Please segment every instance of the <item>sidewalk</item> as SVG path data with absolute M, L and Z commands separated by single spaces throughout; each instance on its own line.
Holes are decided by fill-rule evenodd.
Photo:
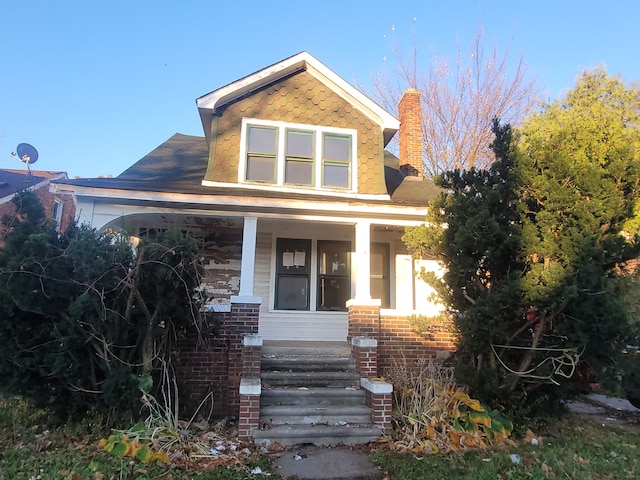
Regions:
M 604 395 L 595 393 L 592 393 L 588 395 L 587 394 L 586 398 L 596 403 L 601 404 L 609 408 L 612 408 L 621 411 L 631 412 L 636 413 L 640 413 L 640 409 L 633 406 L 627 399 L 617 398 L 608 397 Z
M 301 480 L 376 480 L 382 478 L 382 472 L 371 463 L 366 454 L 344 447 L 337 447 L 333 448 L 309 446 L 305 445 L 272 455 L 272 465 L 277 475 L 288 478 L 295 477 Z

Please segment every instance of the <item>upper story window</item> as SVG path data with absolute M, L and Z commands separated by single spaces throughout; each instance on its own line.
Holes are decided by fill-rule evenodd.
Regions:
M 239 169 L 239 181 L 261 183 L 283 186 L 306 187 L 316 189 L 332 189 L 352 191 L 356 189 L 355 181 L 356 130 L 291 124 L 251 119 L 243 119 L 240 168 Z

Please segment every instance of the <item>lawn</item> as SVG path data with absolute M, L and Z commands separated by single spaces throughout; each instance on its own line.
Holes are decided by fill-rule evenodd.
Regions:
M 0 480 L 111 480 L 127 480 L 159 479 L 174 480 L 199 479 L 206 480 L 240 480 L 260 478 L 270 470 L 265 456 L 258 450 L 223 437 L 219 432 L 203 431 L 199 434 L 198 451 L 193 450 L 187 453 L 174 451 L 168 453 L 172 460 L 167 464 L 159 462 L 145 463 L 128 456 L 119 458 L 107 452 L 99 446 L 100 439 L 108 437 L 112 432 L 105 429 L 99 421 L 88 420 L 77 424 L 56 425 L 51 422 L 46 411 L 34 409 L 20 399 L 0 400 Z M 260 476 L 251 472 L 263 472 Z
M 491 451 L 470 451 L 463 455 L 432 456 L 418 457 L 411 455 L 400 455 L 379 451 L 372 454 L 372 459 L 385 473 L 388 480 L 493 479 L 573 479 L 577 480 L 598 479 L 640 479 L 640 434 L 631 430 L 602 425 L 585 416 L 568 413 L 564 418 L 555 421 L 541 432 L 536 432 L 543 440 L 536 445 L 517 440 L 515 446 Z
M 18 400 L 0 401 L 0 480 L 54 480 L 159 479 L 176 480 L 199 479 L 236 480 L 267 478 L 277 478 L 269 468 L 267 456 L 254 449 L 244 450 L 245 446 L 237 444 L 246 453 L 232 455 L 228 451 L 190 461 L 183 456 L 174 457 L 170 463 L 145 464 L 129 457 L 117 458 L 98 446 L 99 439 L 109 434 L 96 422 L 86 421 L 80 424 L 57 426 L 51 424 L 45 411 L 32 409 L 24 402 Z M 515 445 L 492 451 L 470 451 L 463 455 L 459 454 L 425 456 L 420 458 L 410 454 L 399 454 L 378 446 L 371 448 L 371 458 L 388 480 L 489 479 L 640 479 L 640 434 L 618 428 L 602 425 L 578 414 L 571 414 L 535 432 L 542 440 L 536 445 L 517 440 Z M 215 446 L 215 437 L 211 436 L 211 445 Z

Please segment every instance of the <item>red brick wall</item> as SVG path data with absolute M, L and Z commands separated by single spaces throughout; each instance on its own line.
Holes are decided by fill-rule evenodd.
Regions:
M 431 338 L 427 339 L 415 333 L 408 316 L 402 315 L 381 315 L 379 307 L 350 305 L 348 309 L 349 325 L 348 333 L 349 339 L 360 336 L 376 339 L 378 343 L 377 355 L 378 359 L 378 375 L 384 376 L 385 370 L 392 367 L 395 361 L 406 359 L 409 365 L 421 358 L 433 356 L 445 358 L 456 349 L 455 337 L 452 331 L 445 326 L 435 328 L 432 333 Z
M 220 324 L 219 334 L 208 333 L 206 328 L 199 337 L 196 331 L 190 331 L 180 342 L 180 355 L 176 367 L 176 372 L 180 395 L 180 410 L 190 417 L 210 392 L 213 396 L 212 401 L 208 401 L 203 407 L 202 415 L 207 415 L 213 405 L 212 414 L 217 417 L 221 417 L 235 414 L 229 408 L 227 383 L 228 385 L 228 336 L 224 330 L 225 319 L 230 313 L 207 314 L 207 322 Z
M 380 313 L 380 306 L 368 306 L 348 305 L 348 316 L 349 320 L 348 329 L 348 341 L 350 342 L 352 338 L 362 336 L 362 337 L 377 338 L 379 329 Z
M 227 416 L 237 416 L 240 408 L 240 398 L 239 391 L 240 383 L 246 363 L 243 359 L 243 343 L 245 334 L 258 334 L 259 304 L 232 304 L 231 312 L 219 313 L 208 313 L 206 318 L 208 323 L 219 326 L 218 334 L 203 332 L 199 338 L 196 331 L 190 332 L 180 343 L 180 357 L 176 367 L 180 396 L 180 410 L 190 417 L 209 393 L 213 393 L 213 415 L 218 417 Z M 212 405 L 210 399 L 203 407 L 203 414 L 208 414 Z
M 427 339 L 413 332 L 413 328 L 408 317 L 404 316 L 396 316 L 382 315 L 380 319 L 380 331 L 378 339 L 378 355 L 379 359 L 378 370 L 379 374 L 384 375 L 385 369 L 392 367 L 395 360 L 399 361 L 405 358 L 409 365 L 420 358 L 431 356 L 436 356 L 444 359 L 456 349 L 455 336 L 447 327 L 435 327 L 431 339 Z
M 53 218 L 53 206 L 56 199 L 63 204 L 62 219 L 59 231 L 64 232 L 75 217 L 75 204 L 72 196 L 68 195 L 54 194 L 49 191 L 49 184 L 48 183 L 37 189 L 35 192 L 43 206 L 45 210 L 45 215 L 49 218 Z M 0 220 L 6 215 L 15 215 L 15 207 L 12 201 L 8 201 L 0 204 Z M 2 245 L 2 241 L 6 233 L 6 229 L 0 221 L 0 246 Z
M 365 389 L 366 400 L 366 404 L 372 411 L 372 422 L 382 428 L 390 428 L 392 424 L 393 393 L 377 393 L 377 394 Z

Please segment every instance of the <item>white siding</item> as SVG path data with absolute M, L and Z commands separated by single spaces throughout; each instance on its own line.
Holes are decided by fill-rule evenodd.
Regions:
M 435 260 L 413 260 L 411 256 L 407 253 L 397 253 L 395 257 L 396 281 L 396 300 L 397 310 L 406 313 L 417 313 L 425 315 L 435 315 L 443 308 L 441 304 L 435 304 L 428 299 L 434 291 L 428 284 L 418 277 L 418 275 L 423 267 L 428 271 L 442 273 L 442 266 Z

